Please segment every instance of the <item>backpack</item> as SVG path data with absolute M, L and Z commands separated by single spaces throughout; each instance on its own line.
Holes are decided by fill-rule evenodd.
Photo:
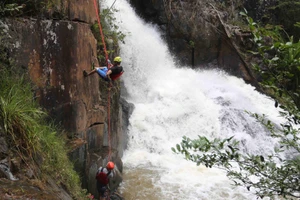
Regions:
M 97 175 L 96 173 L 96 180 L 100 182 L 101 184 L 106 185 L 109 183 L 109 179 L 108 177 L 111 172 L 110 170 L 107 174 L 103 172 L 104 167 L 103 169 L 102 167 L 100 171 Z

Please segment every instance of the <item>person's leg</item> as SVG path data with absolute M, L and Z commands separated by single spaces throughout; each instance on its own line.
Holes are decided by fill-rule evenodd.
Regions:
M 91 72 L 87 72 L 85 69 L 83 72 L 84 76 L 88 76 L 96 72 L 96 69 L 92 70 Z
M 96 67 L 96 68 L 89 72 L 88 73 L 85 69 L 83 72 L 84 76 L 86 77 L 96 72 L 103 78 L 106 79 L 106 73 L 108 69 L 106 68 L 108 67 Z
M 103 78 L 106 79 L 106 74 L 108 70 L 107 67 L 103 67 L 105 68 L 96 68 L 97 73 Z
M 106 192 L 107 189 L 104 185 L 101 189 L 99 197 L 100 200 L 106 200 L 107 196 L 107 190 Z
M 99 195 L 99 200 L 105 200 L 106 194 L 105 196 L 106 188 L 106 187 L 101 184 L 97 181 L 97 188 Z

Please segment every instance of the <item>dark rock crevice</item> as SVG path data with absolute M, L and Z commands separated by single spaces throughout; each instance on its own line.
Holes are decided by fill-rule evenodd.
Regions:
M 101 125 L 105 124 L 102 122 L 97 122 L 92 124 L 88 127 L 90 128 L 94 126 Z

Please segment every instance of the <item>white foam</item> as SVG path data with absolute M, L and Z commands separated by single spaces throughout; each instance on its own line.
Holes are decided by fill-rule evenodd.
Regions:
M 279 121 L 278 113 L 275 109 L 273 100 L 257 92 L 252 86 L 248 85 L 242 80 L 218 70 L 197 71 L 181 66 L 175 66 L 174 60 L 160 34 L 156 26 L 147 24 L 136 15 L 126 0 L 119 0 L 115 6 L 119 11 L 114 14 L 121 32 L 128 33 L 125 39 L 125 44 L 121 44 L 121 55 L 125 72 L 122 77 L 129 95 L 126 99 L 135 105 L 135 109 L 130 119 L 129 136 L 129 145 L 122 159 L 124 163 L 124 180 L 122 191 L 129 199 L 173 199 L 204 200 L 233 199 L 240 200 L 257 198 L 243 187 L 233 187 L 223 171 L 219 169 L 208 169 L 186 160 L 180 155 L 175 155 L 170 149 L 180 142 L 183 135 L 195 138 L 200 134 L 210 138 L 217 137 L 229 137 L 234 135 L 243 142 L 245 152 L 253 152 L 272 151 L 272 140 L 265 132 L 263 127 L 258 124 L 255 119 L 251 118 L 244 110 L 261 114 L 266 113 L 272 120 Z M 130 194 L 132 185 L 136 185 L 142 195 L 136 194 Z M 104 4 L 109 8 L 115 0 L 105 0 Z M 140 175 L 133 178 L 135 173 Z M 153 183 L 149 187 L 149 181 Z

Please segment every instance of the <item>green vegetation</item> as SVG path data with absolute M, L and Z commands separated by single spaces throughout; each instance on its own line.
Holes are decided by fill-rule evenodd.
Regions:
M 299 99 L 300 89 L 300 42 L 293 42 L 293 35 L 291 38 L 286 34 L 282 36 L 283 29 L 279 26 L 266 26 L 266 28 L 262 28 L 244 13 L 240 13 L 245 16 L 249 25 L 250 30 L 253 35 L 253 42 L 257 45 L 257 50 L 250 53 L 257 55 L 261 58 L 263 67 L 260 67 L 258 63 L 254 64 L 254 69 L 261 75 L 262 79 L 261 85 L 265 88 L 272 90 L 273 97 L 284 103 L 283 108 L 290 111 L 295 115 L 299 114 L 300 106 L 300 97 Z M 287 40 L 283 39 L 287 37 Z
M 278 24 L 282 24 L 284 27 L 284 29 L 292 35 L 294 36 L 294 39 L 299 40 L 300 38 L 300 34 L 299 29 L 297 29 L 294 25 L 295 22 L 299 22 L 300 20 L 300 14 L 299 16 L 300 8 L 300 3 L 299 1 L 289 0 L 279 0 L 277 5 L 273 8 L 273 12 L 276 12 L 277 14 Z
M 4 68 L 1 68 L 0 75 L 0 126 L 4 133 L 6 138 L 9 143 L 10 150 L 13 155 L 21 155 L 21 157 L 25 163 L 30 163 L 30 166 L 37 165 L 41 168 L 41 173 L 34 172 L 35 177 L 45 181 L 49 175 L 58 184 L 64 185 L 71 194 L 77 199 L 82 199 L 85 195 L 85 191 L 81 189 L 80 178 L 73 168 L 73 163 L 71 163 L 67 155 L 68 150 L 65 144 L 65 139 L 57 133 L 57 128 L 46 122 L 45 118 L 47 117 L 46 113 L 39 107 L 33 98 L 32 87 L 24 77 L 18 77 Z
M 52 17 L 57 18 L 63 18 L 63 17 L 60 12 L 56 12 L 57 6 L 57 5 L 61 4 L 61 8 L 63 5 L 62 1 L 56 0 L 49 0 L 44 2 L 39 0 L 28 0 L 24 1 L 20 0 L 1 0 L 0 5 L 0 17 L 7 17 L 12 16 L 16 17 L 25 16 L 29 16 L 36 17 L 47 11 L 52 10 Z
M 101 22 L 104 30 L 104 34 L 109 36 L 116 42 L 120 41 L 124 43 L 124 39 L 126 36 L 123 32 L 119 30 L 119 28 L 115 23 L 116 18 L 114 17 L 113 16 L 113 12 L 118 12 L 118 10 L 116 9 L 110 8 L 112 9 L 104 9 L 101 13 L 101 17 L 102 21 Z
M 33 86 L 25 75 L 20 75 L 20 70 L 15 69 L 13 65 L 13 61 L 9 59 L 8 52 L 9 52 L 5 46 L 5 40 L 2 31 L 0 30 L 0 105 L 0 126 L 1 134 L 4 134 L 10 151 L 9 153 L 10 157 L 21 157 L 22 161 L 32 168 L 35 178 L 44 181 L 50 177 L 57 182 L 58 185 L 62 185 L 77 199 L 84 199 L 86 191 L 82 190 L 79 175 L 75 172 L 73 164 L 69 159 L 67 154 L 68 150 L 65 143 L 65 138 L 58 132 L 58 128 L 46 121 L 47 115 L 38 105 L 33 96 Z
M 118 26 L 114 23 L 116 19 L 113 16 L 113 12 L 119 12 L 115 9 L 103 9 L 100 15 L 101 24 L 105 42 L 107 48 L 108 54 L 114 57 L 115 50 L 119 51 L 117 50 L 119 49 L 118 45 L 119 40 L 120 41 L 124 43 L 124 38 L 127 36 L 121 31 L 120 31 Z M 94 35 L 97 40 L 97 47 L 98 51 L 97 53 L 98 59 L 101 63 L 105 63 L 105 57 L 104 52 L 102 52 L 104 46 L 102 40 L 98 23 L 94 23 L 91 27 L 91 29 Z
M 217 138 L 211 141 L 201 135 L 196 139 L 191 139 L 187 137 L 183 137 L 182 142 L 171 149 L 176 153 L 185 155 L 186 159 L 193 161 L 198 165 L 203 164 L 207 167 L 217 166 L 222 168 L 227 172 L 227 176 L 237 185 L 245 186 L 249 190 L 254 187 L 257 196 L 261 198 L 267 196 L 272 198 L 277 194 L 287 199 L 300 198 L 300 181 L 299 177 L 300 167 L 300 131 L 299 127 L 300 121 L 300 85 L 299 81 L 300 77 L 300 42 L 294 42 L 293 36 L 289 38 L 279 26 L 271 26 L 261 27 L 256 23 L 245 13 L 241 13 L 246 19 L 253 36 L 253 42 L 256 46 L 256 50 L 250 52 L 260 59 L 260 63 L 254 64 L 254 68 L 263 80 L 259 83 L 276 99 L 275 107 L 281 107 L 284 111 L 280 113 L 287 121 L 279 126 L 281 127 L 276 126 L 263 115 L 250 114 L 265 126 L 269 131 L 271 136 L 275 138 L 279 141 L 279 145 L 274 148 L 275 153 L 267 156 L 257 155 L 247 155 L 241 152 L 238 147 L 239 142 L 232 138 L 222 139 Z M 233 162 L 237 165 L 237 169 L 233 168 Z M 283 155 L 290 155 L 286 159 Z M 252 177 L 257 177 L 255 182 Z
M 5 16 L 10 16 L 18 14 L 16 13 L 21 13 L 22 8 L 23 10 L 24 5 L 20 5 L 16 3 L 6 3 L 6 1 L 2 1 L 4 2 L 0 2 L 0 17 Z

